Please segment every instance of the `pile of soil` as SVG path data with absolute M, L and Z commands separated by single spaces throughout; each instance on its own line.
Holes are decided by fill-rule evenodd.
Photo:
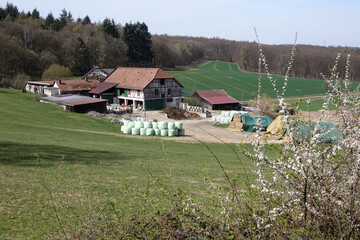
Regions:
M 198 114 L 194 113 L 188 112 L 185 110 L 173 108 L 165 108 L 160 112 L 166 114 L 168 118 L 177 120 L 194 119 L 200 119 L 200 117 Z

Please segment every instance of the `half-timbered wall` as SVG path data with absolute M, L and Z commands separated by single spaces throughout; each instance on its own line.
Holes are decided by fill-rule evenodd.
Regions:
M 144 92 L 145 99 L 153 99 L 166 98 L 170 98 L 181 97 L 181 87 L 178 82 L 177 82 L 173 79 L 155 79 L 143 90 Z

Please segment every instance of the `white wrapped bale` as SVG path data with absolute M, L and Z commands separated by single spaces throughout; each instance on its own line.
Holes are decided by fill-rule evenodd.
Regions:
M 144 127 L 144 126 L 143 122 L 139 121 L 138 121 L 136 122 L 135 123 L 135 128 L 139 128 L 139 129 Z
M 175 135 L 175 130 L 173 129 L 169 129 L 168 132 L 168 136 L 170 137 L 174 137 Z
M 161 136 L 168 136 L 168 130 L 166 129 L 161 129 Z
M 175 128 L 175 123 L 173 122 L 169 122 L 168 125 L 168 129 L 170 130 L 174 130 Z
M 131 130 L 131 134 L 134 135 L 139 135 L 140 133 L 140 128 L 132 128 Z
M 149 136 L 155 135 L 154 134 L 154 129 L 150 128 L 147 128 L 146 131 L 146 135 Z
M 152 128 L 152 123 L 150 122 L 144 122 L 144 128 L 148 129 L 146 128 Z
M 140 135 L 146 135 L 146 129 L 144 128 L 140 128 Z
M 183 123 L 181 122 L 175 122 L 175 128 L 181 129 L 183 127 Z

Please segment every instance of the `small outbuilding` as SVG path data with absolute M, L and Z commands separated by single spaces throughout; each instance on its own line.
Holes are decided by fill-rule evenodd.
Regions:
M 44 102 L 49 103 L 56 104 L 60 106 L 65 110 L 67 110 L 73 112 L 82 113 L 86 113 L 90 111 L 95 111 L 101 113 L 106 113 L 107 111 L 106 105 L 107 101 L 108 100 L 94 98 L 78 95 L 57 95 L 59 96 L 42 97 L 39 102 Z
M 228 95 L 225 90 L 221 89 L 219 90 L 202 90 L 204 91 L 197 90 L 193 93 L 192 97 L 196 98 L 202 103 L 204 107 L 213 110 L 239 110 L 241 107 L 240 102 Z

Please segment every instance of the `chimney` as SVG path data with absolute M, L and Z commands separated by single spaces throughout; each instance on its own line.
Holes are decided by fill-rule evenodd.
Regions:
M 88 77 L 85 77 L 85 81 L 88 82 Z
M 59 80 L 59 85 L 61 85 L 61 80 Z

